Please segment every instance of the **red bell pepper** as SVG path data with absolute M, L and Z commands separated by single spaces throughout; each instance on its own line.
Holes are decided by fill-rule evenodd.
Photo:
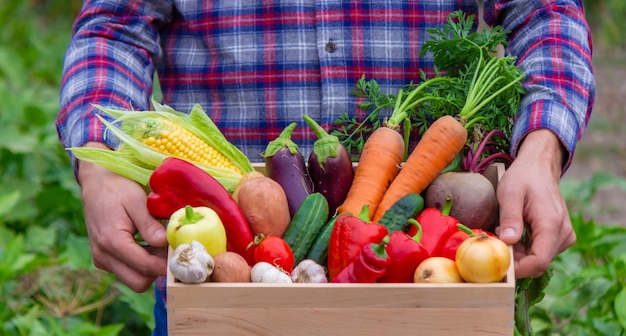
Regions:
M 387 228 L 381 224 L 369 221 L 369 208 L 366 204 L 358 216 L 354 216 L 348 213 L 339 215 L 336 221 L 329 240 L 327 269 L 331 280 L 337 276 L 341 271 L 357 258 L 363 247 L 371 243 L 379 243 L 388 233 Z
M 188 205 L 194 207 L 206 206 L 214 210 L 222 221 L 227 237 L 227 250 L 235 252 L 243 256 L 250 265 L 254 265 L 253 250 L 247 248 L 253 241 L 253 235 L 243 212 L 227 190 L 212 176 L 192 163 L 178 158 L 170 157 L 164 160 L 153 172 L 150 177 L 149 184 L 151 191 L 147 199 L 147 209 L 152 216 L 158 219 L 168 219 L 175 211 Z
M 390 236 L 389 244 L 387 246 L 387 252 L 391 261 L 387 268 L 386 273 L 378 282 L 385 283 L 413 283 L 415 270 L 422 261 L 430 257 L 430 255 L 420 242 L 422 234 L 421 226 L 413 219 L 409 219 L 409 223 L 417 227 L 417 234 L 410 236 L 407 233 L 400 231 L 393 232 Z
M 331 282 L 336 283 L 373 283 L 385 275 L 386 269 L 390 263 L 390 259 L 386 250 L 390 237 L 385 235 L 380 243 L 372 243 L 364 245 L 362 248 L 356 259 L 343 269 Z
M 457 226 L 458 220 L 455 218 L 449 215 L 452 204 L 452 196 L 448 195 L 441 210 L 432 207 L 424 209 L 416 218 L 417 222 L 421 225 L 422 231 L 422 236 L 420 241 L 425 249 L 428 251 L 431 256 L 439 256 L 442 248 L 445 243 L 450 236 L 459 230 Z M 409 230 L 409 235 L 414 236 L 417 231 L 417 227 L 413 226 Z
M 457 226 L 459 230 L 450 236 L 444 244 L 440 253 L 440 256 L 448 258 L 452 260 L 456 260 L 456 252 L 461 243 L 470 237 L 480 233 L 484 233 L 490 236 L 495 236 L 493 233 L 479 229 L 471 229 L 464 225 L 459 223 Z

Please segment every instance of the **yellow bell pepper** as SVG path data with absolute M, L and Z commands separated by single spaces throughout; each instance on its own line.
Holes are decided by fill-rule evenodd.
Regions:
M 225 229 L 221 220 L 215 211 L 208 207 L 196 207 L 186 206 L 176 211 L 171 216 L 167 228 L 167 239 L 172 248 L 175 249 L 181 244 L 190 244 L 194 240 L 202 244 L 210 255 L 213 256 L 226 251 L 227 245 L 227 239 Z

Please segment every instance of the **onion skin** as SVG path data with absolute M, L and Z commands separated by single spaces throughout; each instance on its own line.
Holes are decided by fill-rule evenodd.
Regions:
M 454 261 L 444 257 L 430 257 L 424 260 L 419 264 L 414 273 L 414 283 L 460 283 L 464 282 L 458 270 Z
M 466 282 L 481 283 L 490 283 L 502 281 L 506 274 L 510 266 L 511 260 L 511 253 L 508 245 L 496 237 L 484 233 L 480 233 L 465 240 L 458 248 L 455 259 L 458 271 Z

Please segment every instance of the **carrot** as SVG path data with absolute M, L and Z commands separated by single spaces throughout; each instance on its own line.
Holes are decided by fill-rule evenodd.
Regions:
M 364 205 L 369 205 L 369 217 L 372 219 L 385 193 L 398 174 L 402 163 L 407 155 L 408 143 L 408 138 L 410 134 L 410 120 L 407 113 L 420 102 L 419 94 L 426 86 L 434 82 L 449 79 L 445 78 L 435 78 L 414 88 L 410 92 L 400 89 L 397 96 L 393 100 L 395 104 L 392 114 L 383 126 L 376 129 L 366 140 L 362 150 L 351 187 L 342 205 L 337 208 L 338 213 L 344 213 L 359 214 Z M 404 123 L 404 137 L 399 132 L 401 123 Z
M 404 165 L 387 189 L 372 218 L 372 222 L 377 222 L 394 203 L 404 196 L 410 193 L 421 193 L 455 157 L 463 148 L 467 140 L 468 133 L 465 127 L 453 117 L 448 114 L 437 119 L 427 130 L 407 159 Z
M 402 161 L 404 157 L 404 151 L 405 145 L 403 137 L 398 131 L 391 127 L 384 126 L 375 130 L 369 137 L 365 143 L 356 169 L 354 178 L 345 200 L 337 209 L 338 213 L 344 213 L 359 214 L 364 205 L 369 205 L 370 213 L 370 217 L 376 210 L 387 189 L 398 173 Z

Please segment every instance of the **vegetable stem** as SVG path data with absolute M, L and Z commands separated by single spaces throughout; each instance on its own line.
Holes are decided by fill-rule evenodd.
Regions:
M 418 105 L 422 101 L 427 99 L 434 98 L 431 96 L 425 97 L 416 101 L 412 101 L 417 95 L 420 92 L 426 87 L 430 85 L 439 81 L 444 81 L 453 82 L 455 79 L 448 77 L 435 77 L 423 82 L 410 92 L 406 99 L 402 103 L 398 109 L 404 112 L 408 111 Z
M 409 224 L 416 227 L 417 231 L 417 233 L 411 237 L 412 240 L 418 243 L 420 243 L 423 233 L 423 231 L 421 225 L 418 221 L 413 218 L 409 218 L 408 221 Z
M 190 224 L 194 224 L 202 220 L 204 217 L 203 215 L 197 212 L 195 212 L 193 207 L 186 204 L 185 209 L 185 215 L 180 221 L 181 226 L 184 225 Z
M 522 79 L 526 76 L 522 75 L 516 78 L 492 94 L 492 95 L 485 99 L 483 99 L 481 103 L 476 105 L 471 111 L 467 112 L 467 115 L 471 116 L 473 115 L 488 103 L 503 92 L 505 91 L 522 80 Z
M 364 222 L 372 222 L 370 221 L 369 208 L 369 204 L 368 206 L 367 204 L 362 207 L 360 212 L 357 217 L 358 218 Z
M 452 206 L 452 202 L 453 198 L 452 195 L 447 195 L 443 206 L 441 210 L 441 214 L 445 216 L 448 216 L 450 213 Z
M 465 225 L 461 224 L 462 223 L 457 223 L 457 225 L 458 229 L 466 233 L 467 234 L 471 237 L 476 235 L 474 231 Z
M 367 122 L 373 119 L 374 119 L 374 117 L 378 116 L 378 111 L 384 107 L 388 107 L 387 106 L 381 105 L 376 108 L 371 112 L 368 115 L 363 121 L 359 123 L 357 127 L 349 134 L 349 136 L 345 138 L 342 142 L 343 143 L 349 142 L 353 137 L 354 135 L 358 134 L 360 130 L 364 127 Z

